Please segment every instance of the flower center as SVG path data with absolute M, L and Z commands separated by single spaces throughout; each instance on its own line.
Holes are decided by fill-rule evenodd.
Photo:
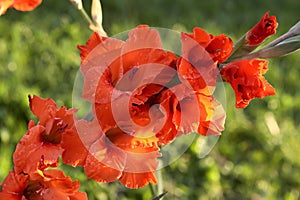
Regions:
M 28 185 L 25 189 L 23 193 L 23 196 L 27 197 L 26 198 L 26 199 L 35 200 L 41 199 L 41 194 L 43 187 L 43 185 L 39 182 L 41 181 L 33 180 L 35 181 L 30 181 L 28 184 Z
M 62 134 L 67 127 L 69 125 L 65 124 L 61 118 L 55 118 L 50 120 L 49 120 L 46 125 L 46 129 L 44 133 L 43 134 L 43 139 L 48 142 L 50 143 L 59 144 L 61 141 Z

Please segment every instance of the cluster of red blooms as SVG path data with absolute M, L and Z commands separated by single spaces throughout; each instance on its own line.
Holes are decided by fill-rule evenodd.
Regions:
M 16 149 L 13 156 L 14 168 L 8 175 L 1 186 L 0 195 L 0 199 L 5 199 L 10 200 L 17 199 L 54 199 L 87 199 L 86 194 L 78 191 L 80 185 L 78 181 L 73 181 L 60 170 L 49 170 L 48 167 L 57 167 L 59 158 L 64 153 L 63 144 L 63 136 L 69 132 L 72 132 L 72 128 L 74 123 L 74 115 L 75 109 L 68 110 L 64 107 L 58 108 L 53 100 L 49 99 L 43 99 L 37 96 L 33 97 L 29 96 L 30 108 L 34 115 L 38 117 L 39 121 L 36 126 L 33 121 L 30 121 L 28 125 L 28 131 L 22 138 L 17 145 Z
M 77 119 L 75 115 L 76 109 L 58 108 L 53 100 L 41 98 L 37 96 L 29 96 L 30 108 L 34 115 L 40 119 L 36 126 L 32 120 L 28 125 L 28 131 L 19 142 L 13 156 L 14 168 L 8 175 L 0 187 L 0 199 L 87 199 L 86 194 L 78 191 L 79 187 L 79 181 L 73 181 L 59 170 L 47 169 L 51 167 L 57 167 L 60 156 L 63 162 L 75 167 L 82 166 L 87 176 L 99 182 L 110 182 L 118 180 L 122 184 L 129 188 L 139 188 L 151 183 L 157 183 L 155 175 L 158 165 L 157 159 L 161 156 L 159 149 L 185 134 L 196 132 L 204 136 L 211 135 L 220 135 L 224 129 L 225 113 L 222 106 L 213 96 L 219 71 L 224 81 L 232 86 L 236 95 L 236 107 L 245 108 L 251 99 L 275 94 L 274 88 L 266 81 L 263 75 L 267 70 L 267 60 L 238 60 L 231 63 L 230 58 L 234 49 L 232 40 L 223 34 L 215 36 L 199 28 L 194 28 L 193 33 L 181 33 L 182 56 L 178 56 L 171 52 L 163 50 L 159 34 L 156 30 L 144 25 L 140 25 L 129 32 L 128 40 L 124 41 L 112 38 L 103 37 L 95 32 L 84 46 L 78 46 L 81 58 L 81 71 L 84 77 L 83 97 L 93 105 L 92 113 L 95 117 L 90 121 Z M 278 24 L 274 16 L 269 17 L 267 12 L 259 23 L 255 26 L 245 35 L 244 46 L 256 46 L 262 43 L 266 37 L 275 33 Z M 1 6 L 18 8 L 18 0 L 13 1 L 0 1 Z

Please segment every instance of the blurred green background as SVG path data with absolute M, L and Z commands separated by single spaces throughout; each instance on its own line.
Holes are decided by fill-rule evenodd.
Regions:
M 169 192 L 164 199 L 280 199 L 291 200 L 300 198 L 300 92 L 300 82 L 300 51 L 286 57 L 269 60 L 269 71 L 266 76 L 269 81 L 276 89 L 278 95 L 260 100 L 255 100 L 244 110 L 234 108 L 234 94 L 227 84 L 227 112 L 226 129 L 211 153 L 203 159 L 198 159 L 198 150 L 195 144 L 178 160 L 162 170 L 164 190 Z M 92 32 L 87 29 L 86 23 L 68 0 L 62 1 L 43 1 L 42 5 L 32 12 L 24 13 L 9 9 L 5 15 L 0 17 L 0 154 L 0 183 L 12 167 L 12 154 L 17 143 L 26 131 L 28 120 L 34 118 L 29 109 L 27 95 L 32 94 L 53 98 L 60 105 L 72 106 L 72 91 L 74 79 L 79 67 L 80 59 L 76 44 L 84 44 Z M 268 9 L 271 15 L 276 15 L 279 23 L 278 32 L 274 38 L 286 31 L 300 19 L 300 0 L 248 1 L 230 1 L 212 0 L 208 1 L 190 0 L 154 0 L 150 1 L 128 0 L 102 0 L 104 16 L 104 27 L 110 36 L 131 29 L 140 23 L 182 31 L 192 31 L 192 27 L 199 26 L 214 34 L 226 33 L 235 41 L 257 22 Z M 151 194 L 148 187 L 136 190 L 129 190 L 117 183 L 99 184 L 86 178 L 81 168 L 73 169 L 67 166 L 62 166 L 66 173 L 81 181 L 81 190 L 87 192 L 90 200 L 97 199 L 151 199 Z M 84 5 L 89 12 L 91 0 L 86 0 Z

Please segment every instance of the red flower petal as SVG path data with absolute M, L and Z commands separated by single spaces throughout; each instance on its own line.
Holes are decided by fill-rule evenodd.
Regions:
M 217 66 L 211 58 L 211 57 L 205 49 L 193 40 L 183 34 L 181 35 L 182 49 L 182 57 L 178 60 L 177 65 L 177 69 L 181 82 L 187 81 L 189 82 L 184 84 L 190 85 L 194 91 L 208 95 L 211 95 L 215 89 L 218 70 Z
M 242 60 L 230 63 L 222 68 L 221 73 L 223 79 L 231 85 L 234 90 L 236 97 L 236 108 L 245 108 L 249 103 L 251 99 L 256 98 L 262 98 L 266 96 L 275 95 L 275 90 L 266 80 L 262 75 L 265 74 L 268 68 L 267 67 L 268 62 L 264 60 Z
M 162 155 L 158 152 L 158 148 L 156 142 L 157 139 L 154 137 L 146 137 L 132 136 L 128 135 L 117 129 L 111 131 L 107 133 L 107 136 L 112 143 L 121 149 L 123 153 L 125 158 L 126 158 L 124 168 L 122 171 L 122 177 L 118 180 L 125 186 L 131 188 L 138 188 L 143 187 L 149 183 L 156 183 L 156 179 L 154 173 L 158 167 L 158 163 L 157 158 Z
M 40 120 L 38 124 L 43 126 L 45 127 L 45 131 L 43 132 L 43 136 L 44 140 L 50 143 L 57 144 L 61 143 L 61 137 L 62 135 L 67 129 L 72 127 L 74 123 L 74 112 L 76 112 L 76 109 L 70 109 L 68 110 L 64 107 L 60 107 L 62 108 L 58 109 L 55 103 L 52 99 L 48 98 L 49 99 L 44 99 L 37 96 L 36 96 L 31 97 L 29 94 L 30 109 Z
M 90 38 L 86 43 L 86 45 L 78 45 L 77 47 L 80 51 L 81 62 L 83 62 L 91 51 L 98 45 L 107 39 L 108 38 L 100 36 L 97 32 L 94 32 Z
M 150 29 L 148 25 L 140 25 L 130 31 L 128 35 L 128 38 L 125 43 L 122 49 L 122 54 L 125 54 L 136 50 L 147 49 L 162 49 L 162 45 L 161 43 L 160 36 L 157 30 L 153 29 Z
M 86 162 L 84 168 L 84 170 L 88 178 L 91 178 L 98 182 L 112 182 L 116 180 L 118 180 L 122 173 L 122 171 L 116 169 L 108 166 L 101 162 L 92 155 L 90 153 L 87 157 Z
M 13 6 L 14 0 L 1 0 L 0 3 L 0 16 L 4 14 L 5 14 L 6 10 L 11 7 Z
M 11 200 L 20 200 L 24 190 L 27 186 L 27 182 L 28 176 L 25 175 L 21 173 L 22 174 L 15 174 L 15 172 L 11 170 L 1 185 L 0 194 L 0 199 Z
M 212 59 L 219 64 L 227 60 L 233 50 L 233 41 L 228 37 L 227 37 L 223 34 L 216 36 L 213 39 L 206 48 L 207 52 L 211 55 Z
M 44 142 L 42 136 L 42 132 L 46 129 L 43 127 L 38 125 L 28 130 L 28 131 L 23 137 L 17 145 L 16 149 L 13 156 L 14 160 L 15 170 L 18 174 L 19 172 L 29 173 L 37 170 L 38 169 L 44 169 L 50 166 L 57 166 L 59 157 L 63 151 L 59 144 L 53 144 Z
M 64 200 L 73 199 L 83 200 L 87 199 L 86 193 L 78 192 L 80 185 L 78 181 L 72 182 L 71 178 L 66 176 L 62 171 L 58 170 L 46 170 L 44 171 L 34 172 L 27 175 L 22 174 L 24 173 L 17 174 L 13 171 L 10 171 L 8 175 L 3 182 L 1 186 L 2 188 L 0 191 L 0 198 L 7 200 L 35 199 L 66 199 Z
M 67 164 L 74 166 L 82 166 L 85 164 L 87 156 L 89 153 L 89 149 L 92 144 L 100 137 L 102 137 L 103 133 L 100 129 L 98 122 L 95 120 L 91 121 L 93 122 L 88 122 L 83 120 L 79 120 L 72 129 L 66 132 L 63 136 L 61 145 L 64 150 L 62 157 L 64 163 Z
M 63 136 L 61 145 L 64 150 L 62 156 L 63 163 L 66 164 L 72 165 L 73 167 L 82 166 L 84 165 L 88 152 L 86 148 L 82 142 L 76 131 L 70 130 L 63 135 Z
M 31 112 L 40 119 L 40 123 L 43 125 L 45 125 L 47 120 L 48 120 L 53 117 L 54 114 L 57 110 L 58 109 L 55 103 L 52 99 L 49 98 L 45 99 L 39 97 L 35 95 L 32 98 L 29 94 L 28 96 L 30 105 Z
M 14 0 L 13 6 L 16 10 L 23 11 L 31 11 L 41 4 L 42 2 L 42 0 Z
M 200 112 L 202 112 L 200 116 L 200 124 L 198 127 L 198 133 L 205 136 L 214 135 L 220 135 L 224 128 L 226 113 L 223 107 L 218 101 L 213 98 L 213 96 L 207 97 L 203 95 L 199 95 L 198 99 L 200 99 L 200 107 L 204 109 Z M 205 112 L 207 114 L 202 114 Z
M 230 55 L 233 49 L 233 43 L 231 39 L 223 34 L 216 36 L 207 33 L 207 32 L 200 28 L 194 28 L 193 30 L 193 34 L 183 33 L 182 32 L 181 38 L 183 46 L 183 53 L 188 50 L 189 51 L 193 49 L 193 46 L 197 46 L 195 42 L 199 44 L 202 47 L 209 53 L 211 58 L 218 64 L 219 64 L 225 61 Z M 183 57 L 194 65 L 193 59 L 198 58 L 198 59 L 202 57 L 203 53 L 198 49 L 198 53 L 193 54 L 195 55 L 199 54 L 198 55 L 191 59 L 192 58 L 186 59 L 189 57 L 183 56 Z M 192 42 L 187 38 L 191 38 L 195 41 L 192 45 L 193 42 Z
M 128 117 L 125 105 L 127 105 L 132 115 L 133 111 L 131 109 L 133 105 L 142 105 L 152 96 L 160 92 L 167 83 L 171 81 L 175 74 L 175 70 L 169 74 L 170 69 L 175 68 L 176 57 L 173 53 L 167 52 L 156 48 L 161 48 L 161 45 L 158 34 L 156 30 L 152 30 L 147 27 L 141 27 L 132 30 L 129 34 L 129 38 L 128 39 L 121 49 L 122 55 L 120 54 L 113 63 L 108 66 L 104 65 L 98 68 L 105 68 L 105 70 L 102 69 L 98 75 L 102 73 L 102 76 L 98 78 L 99 80 L 94 100 L 95 104 L 95 110 L 97 118 L 104 132 L 117 126 L 116 121 L 118 121 L 113 114 L 111 105 L 118 109 L 118 113 L 113 113 L 115 115 Z M 89 95 L 93 96 L 92 91 L 88 88 L 94 88 L 94 84 L 87 80 L 87 84 L 83 87 L 88 89 L 88 94 L 84 93 L 85 97 Z M 130 104 L 120 98 L 127 97 L 131 94 Z M 97 80 L 94 73 L 89 74 L 90 80 Z M 144 119 L 137 120 L 144 124 Z M 116 95 L 117 96 L 112 96 L 114 89 Z M 92 100 L 91 96 L 86 98 L 88 98 Z
M 105 136 L 100 137 L 95 143 L 93 143 L 89 149 L 89 153 L 86 160 L 84 167 L 85 172 L 88 178 L 92 178 L 99 182 L 111 182 L 116 180 L 120 177 L 124 167 L 126 161 L 126 157 L 125 153 L 120 150 L 107 140 Z
M 204 30 L 198 27 L 197 27 L 193 29 L 193 34 L 183 33 L 185 35 L 193 39 L 203 47 L 206 48 L 209 43 L 210 43 L 214 36 L 210 34 L 209 34 Z
M 88 198 L 85 193 L 78 192 L 80 185 L 78 181 L 72 181 L 70 177 L 65 176 L 63 172 L 59 170 L 46 170 L 42 172 L 30 174 L 30 179 L 27 187 L 24 191 L 23 195 L 28 199 L 33 199 L 37 198 L 46 199 L 58 199 L 67 200 L 72 198 L 77 199 L 80 197 L 84 200 Z
M 168 144 L 174 140 L 177 134 L 178 128 L 178 126 L 180 122 L 181 116 L 180 112 L 177 108 L 178 104 L 178 100 L 175 97 L 171 90 L 163 90 L 165 91 L 161 92 L 157 98 L 157 102 L 158 104 L 159 102 L 160 106 L 159 108 L 165 117 L 164 118 L 164 123 L 162 128 L 157 130 L 157 132 L 155 136 L 158 138 L 158 144 L 159 146 Z
M 31 11 L 36 8 L 36 7 L 42 3 L 42 0 L 1 0 L 0 3 L 0 15 L 4 14 L 8 8 L 13 7 L 17 10 L 22 11 Z
M 136 173 L 132 173 L 124 172 L 119 180 L 123 185 L 129 188 L 134 189 L 140 188 L 145 186 L 149 184 L 149 183 L 156 184 L 157 182 L 154 172 Z
M 266 12 L 265 14 L 258 23 L 247 32 L 246 36 L 247 44 L 249 45 L 253 45 L 255 46 L 260 44 L 261 43 L 269 36 L 276 33 L 276 30 L 278 26 L 278 24 L 276 20 L 276 16 L 270 16 L 269 18 L 269 12 Z

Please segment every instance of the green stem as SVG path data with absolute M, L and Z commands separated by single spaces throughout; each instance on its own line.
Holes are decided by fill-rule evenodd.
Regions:
M 163 184 L 162 171 L 161 173 L 162 169 L 161 170 L 162 165 L 161 167 L 162 163 L 160 159 L 159 161 L 159 168 L 158 166 L 159 170 L 157 172 L 158 186 L 157 195 L 159 195 L 163 193 Z
M 156 195 L 155 190 L 154 191 L 154 186 L 150 183 L 149 182 L 149 186 L 153 199 Z
M 231 57 L 233 57 L 236 53 L 237 51 L 238 53 L 238 49 L 239 50 L 244 46 L 245 42 L 246 34 L 244 35 L 238 40 L 234 46 L 234 49 L 230 56 Z
M 81 14 L 86 21 L 87 21 L 89 25 L 93 25 L 93 23 L 91 19 L 87 13 L 86 12 L 84 8 L 80 9 L 78 9 Z

